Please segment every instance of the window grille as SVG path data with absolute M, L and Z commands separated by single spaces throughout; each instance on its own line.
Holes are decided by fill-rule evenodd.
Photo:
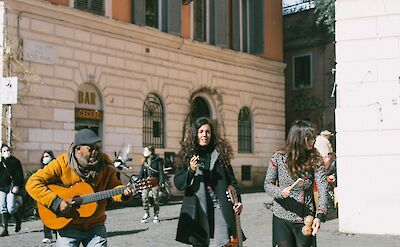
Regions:
M 104 0 L 75 0 L 74 7 L 81 10 L 99 15 L 104 16 Z
M 240 110 L 238 120 L 238 152 L 243 153 L 251 153 L 252 151 L 252 133 L 251 128 L 252 124 L 251 123 L 251 119 L 250 110 L 246 107 L 245 107 Z
M 164 148 L 165 143 L 164 142 L 164 112 L 162 104 L 160 98 L 154 94 L 149 94 L 146 99 L 144 103 L 143 110 L 143 146 L 147 146 L 151 145 L 157 148 Z

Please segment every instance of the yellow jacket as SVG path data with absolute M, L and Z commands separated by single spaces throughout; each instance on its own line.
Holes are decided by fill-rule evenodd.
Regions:
M 26 184 L 26 189 L 32 198 L 46 207 L 50 208 L 53 201 L 57 196 L 57 194 L 47 188 L 47 184 L 62 184 L 68 187 L 82 181 L 82 179 L 68 166 L 68 157 L 67 153 L 64 153 L 51 162 L 43 168 L 38 170 L 37 172 L 30 176 Z M 103 191 L 117 187 L 122 187 L 121 181 L 117 179 L 115 170 L 108 166 L 104 166 L 91 184 L 91 185 L 95 192 Z M 75 219 L 67 226 L 83 230 L 86 230 L 100 224 L 104 224 L 106 218 L 105 213 L 107 200 L 101 200 L 97 202 L 98 204 L 97 209 L 93 215 L 87 218 L 81 218 Z M 111 164 L 112 162 L 107 155 L 102 154 L 106 164 Z M 122 201 L 122 195 L 113 196 L 113 201 Z

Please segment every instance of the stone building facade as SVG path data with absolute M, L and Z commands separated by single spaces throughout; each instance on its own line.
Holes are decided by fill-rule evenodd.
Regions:
M 131 144 L 133 161 L 129 165 L 137 170 L 144 145 L 152 144 L 161 156 L 172 155 L 178 152 L 188 114 L 201 113 L 219 121 L 226 128 L 222 130 L 233 146 L 235 155 L 233 165 L 239 181 L 243 187 L 261 187 L 266 166 L 274 150 L 283 145 L 285 132 L 284 66 L 282 62 L 281 1 L 263 1 L 263 13 L 269 17 L 262 18 L 263 36 L 261 52 L 250 52 L 250 45 L 246 46 L 242 24 L 239 43 L 235 43 L 234 35 L 227 32 L 228 41 L 221 47 L 208 40 L 196 41 L 194 37 L 193 24 L 194 2 L 180 5 L 180 33 L 172 34 L 156 28 L 132 24 L 132 1 L 118 0 L 104 1 L 104 16 L 98 15 L 77 9 L 77 1 L 5 0 L 4 4 L 6 11 L 6 23 L 5 39 L 10 50 L 10 60 L 5 59 L 5 68 L 9 69 L 7 73 L 19 77 L 18 103 L 12 107 L 12 142 L 16 156 L 21 159 L 25 170 L 39 169 L 39 159 L 43 150 L 50 149 L 59 154 L 65 151 L 73 140 L 75 130 L 89 126 L 103 138 L 103 150 L 112 157 L 122 144 Z M 227 1 L 229 9 L 235 8 L 233 2 Z

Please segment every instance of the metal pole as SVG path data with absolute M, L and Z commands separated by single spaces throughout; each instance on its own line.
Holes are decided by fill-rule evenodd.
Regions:
M 12 106 L 10 103 L 8 106 L 8 119 L 7 123 L 8 121 L 7 138 L 7 143 L 9 147 L 12 147 L 12 121 L 11 123 L 12 119 Z
M 4 6 L 4 1 L 1 1 L 0 4 L 0 47 L 1 45 L 0 54 L 0 78 L 4 77 L 3 76 L 3 65 L 4 59 L 3 55 L 4 47 L 4 29 L 5 31 L 4 24 L 4 15 L 5 11 Z M 2 141 L 3 134 L 2 136 L 3 130 L 2 132 L 3 118 L 3 105 L 4 104 L 0 103 L 0 144 L 2 144 L 3 140 Z M 0 156 L 0 162 L 1 160 L 1 154 Z M 0 99 L 1 102 L 3 100 L 1 99 Z

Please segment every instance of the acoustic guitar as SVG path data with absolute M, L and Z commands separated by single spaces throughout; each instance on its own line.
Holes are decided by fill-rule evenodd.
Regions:
M 229 247 L 243 247 L 243 237 L 241 228 L 240 215 L 236 214 L 234 214 L 235 218 L 236 233 L 236 237 L 235 238 L 231 237 L 230 242 L 226 245 L 224 246 Z M 227 190 L 228 200 L 231 201 L 232 204 L 235 205 L 238 203 L 239 203 L 237 193 L 235 188 L 231 185 L 229 185 Z
M 79 182 L 70 187 L 65 187 L 53 184 L 47 186 L 49 189 L 57 194 L 61 199 L 66 200 L 72 199 L 73 205 L 72 209 L 67 214 L 59 215 L 56 214 L 52 211 L 39 203 L 37 204 L 39 215 L 44 225 L 45 225 L 51 229 L 57 230 L 63 228 L 76 218 L 86 218 L 92 216 L 95 212 L 97 208 L 97 201 L 109 198 L 124 193 L 125 187 L 120 187 L 95 193 L 92 187 L 87 183 L 83 182 Z M 132 185 L 133 193 L 134 194 L 144 189 L 151 188 L 157 185 L 157 180 L 149 177 L 148 179 L 138 180 Z

